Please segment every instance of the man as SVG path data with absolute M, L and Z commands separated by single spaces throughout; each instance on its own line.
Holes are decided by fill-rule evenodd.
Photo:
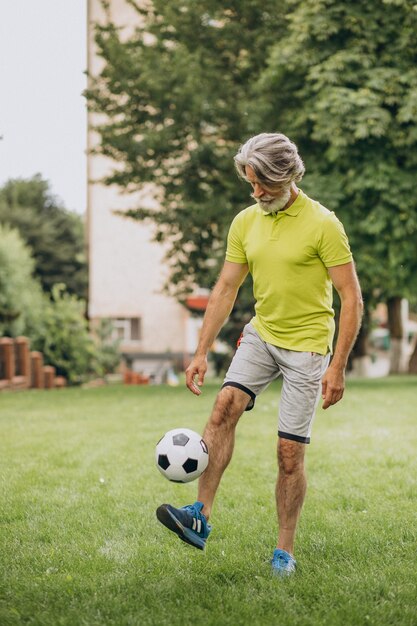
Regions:
M 224 266 L 210 297 L 196 354 L 186 372 L 186 386 L 196 395 L 200 395 L 207 367 L 207 352 L 231 311 L 239 289 L 248 272 L 252 274 L 255 300 L 255 315 L 245 327 L 239 346 L 229 368 L 203 435 L 209 448 L 210 460 L 207 470 L 199 479 L 198 502 L 178 509 L 165 503 L 157 509 L 157 518 L 184 541 L 203 550 L 212 527 L 208 523 L 216 491 L 233 452 L 235 428 L 242 413 L 253 408 L 256 396 L 281 374 L 283 378 L 278 427 L 278 473 L 276 500 L 279 527 L 278 542 L 271 561 L 273 573 L 287 575 L 295 571 L 294 546 L 295 533 L 306 491 L 304 464 L 305 447 L 310 441 L 311 426 L 321 391 L 324 410 L 339 401 L 344 393 L 344 376 L 347 359 L 359 329 L 362 310 L 361 293 L 346 235 L 342 225 L 334 214 L 306 195 L 295 184 L 302 179 L 305 169 L 296 147 L 285 135 L 263 133 L 248 140 L 234 157 L 238 175 L 251 185 L 256 203 L 240 212 L 231 223 Z M 329 365 L 334 329 L 334 313 L 332 307 L 332 282 L 341 297 L 341 309 L 338 338 L 332 361 Z

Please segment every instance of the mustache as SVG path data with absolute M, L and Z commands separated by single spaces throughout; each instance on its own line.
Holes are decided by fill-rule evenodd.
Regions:
M 251 196 L 255 201 L 264 202 L 271 202 L 276 199 L 277 198 L 275 198 L 271 196 L 262 196 L 262 198 L 256 198 L 254 194 L 252 192 Z

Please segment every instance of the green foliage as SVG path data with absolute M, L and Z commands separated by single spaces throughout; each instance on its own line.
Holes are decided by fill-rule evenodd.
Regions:
M 33 348 L 42 352 L 46 363 L 54 366 L 58 374 L 66 377 L 70 384 L 78 384 L 92 377 L 101 376 L 112 373 L 120 362 L 120 356 L 117 342 L 111 341 L 111 323 L 107 320 L 102 320 L 94 335 L 89 332 L 88 323 L 85 317 L 85 302 L 65 290 L 65 285 L 57 284 L 52 287 L 51 299 L 45 299 L 45 305 L 43 311 L 42 324 L 35 329 L 31 336 Z
M 417 12 L 411 0 L 369 0 L 347 3 L 336 0 L 290 0 L 280 3 L 261 0 L 198 3 L 156 0 L 137 9 L 142 24 L 130 37 L 110 23 L 96 29 L 96 42 L 105 67 L 93 80 L 87 94 L 90 110 L 106 115 L 96 128 L 102 140 L 96 151 L 117 161 L 117 166 L 106 182 L 134 192 L 150 182 L 162 210 L 141 206 L 129 213 L 132 218 L 151 220 L 156 227 L 156 240 L 168 242 L 171 267 L 169 290 L 181 300 L 194 286 L 211 287 L 223 260 L 226 233 L 233 216 L 247 204 L 248 191 L 234 173 L 232 156 L 248 136 L 265 130 L 284 132 L 296 141 L 308 169 L 302 188 L 340 216 L 349 235 L 367 305 L 392 296 L 412 297 L 417 291 L 417 198 L 414 192 L 417 163 Z M 241 326 L 251 306 L 252 296 L 241 295 Z
M 190 0 L 156 0 L 142 8 L 137 7 L 139 25 L 129 39 L 111 23 L 96 28 L 96 43 L 105 63 L 103 71 L 96 77 L 92 77 L 87 96 L 90 110 L 105 114 L 105 120 L 95 127 L 102 139 L 96 151 L 115 160 L 118 166 L 106 180 L 107 184 L 116 184 L 128 191 L 136 191 L 151 183 L 162 210 L 154 210 L 142 205 L 129 213 L 134 219 L 151 219 L 156 226 L 156 240 L 169 243 L 168 257 L 171 261 L 169 290 L 181 299 L 196 286 L 211 287 L 223 261 L 226 234 L 232 217 L 247 204 L 249 189 L 236 179 L 232 157 L 248 131 L 248 101 L 259 97 L 252 85 L 265 65 L 265 51 L 283 34 L 285 3 L 277 3 L 273 0 L 225 0 L 210 0 L 201 4 Z
M 343 3 L 338 0 L 294 0 L 289 14 L 286 34 L 269 51 L 268 67 L 259 79 L 258 88 L 265 96 L 262 107 L 251 111 L 255 126 L 261 122 L 267 127 L 274 127 L 278 116 L 279 124 L 298 144 L 308 167 L 304 187 L 341 217 L 350 237 L 363 287 L 369 298 L 408 297 L 417 291 L 417 200 L 414 192 L 417 163 L 417 41 L 415 37 L 417 18 L 415 3 L 406 0 L 390 1 L 369 0 L 359 3 Z
M 35 263 L 35 275 L 40 279 L 43 289 L 49 293 L 55 283 L 65 283 L 70 292 L 85 298 L 87 286 L 87 271 L 85 255 L 84 226 L 80 216 L 63 208 L 49 190 L 49 185 L 39 175 L 27 180 L 17 179 L 8 181 L 0 190 L 0 223 L 7 224 L 18 230 L 22 238 L 31 247 Z
M 39 281 L 33 277 L 35 262 L 28 247 L 23 241 L 17 230 L 0 224 L 0 335 L 12 336 L 25 335 L 29 337 L 32 349 L 42 351 L 46 364 L 55 366 L 57 373 L 66 377 L 71 384 L 79 383 L 92 376 L 102 376 L 114 371 L 120 359 L 116 344 L 109 339 L 109 326 L 103 321 L 95 338 L 89 334 L 87 321 L 85 317 L 85 302 L 66 291 L 63 284 L 55 284 L 49 297 L 42 291 Z
M 57 374 L 65 376 L 71 384 L 76 384 L 81 382 L 89 376 L 97 374 L 97 353 L 95 343 L 89 333 L 87 322 L 84 315 L 85 303 L 66 291 L 64 285 L 57 284 L 52 287 L 51 297 L 43 311 L 43 324 L 33 338 L 33 348 L 42 352 L 46 363 L 55 366 Z
M 17 230 L 4 226 L 0 222 L 0 336 L 4 335 L 13 337 L 24 334 L 31 335 L 38 326 L 42 324 L 42 310 L 46 300 L 42 293 L 39 282 L 33 277 L 34 263 L 30 250 L 24 243 Z

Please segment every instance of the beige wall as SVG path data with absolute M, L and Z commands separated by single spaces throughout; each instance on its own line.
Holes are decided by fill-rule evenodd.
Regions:
M 166 275 L 163 260 L 163 247 L 152 242 L 152 231 L 150 227 L 129 219 L 114 215 L 113 210 L 127 209 L 135 206 L 135 199 L 130 195 L 124 195 L 116 188 L 104 186 L 97 181 L 110 170 L 111 164 L 106 158 L 89 154 L 88 159 L 88 201 L 89 264 L 90 272 L 89 313 L 91 320 L 104 317 L 117 318 L 140 317 L 142 321 L 142 338 L 141 343 L 130 347 L 145 352 L 175 352 L 194 351 L 194 341 L 190 341 L 189 317 L 187 311 L 173 299 L 163 295 L 161 291 Z M 99 70 L 101 61 L 94 53 L 92 24 L 104 18 L 100 0 L 88 0 L 89 46 L 88 68 L 93 75 Z M 122 0 L 111 0 L 111 18 L 122 25 L 133 25 L 139 16 Z M 89 113 L 88 148 L 89 152 L 99 139 L 90 129 L 96 118 Z

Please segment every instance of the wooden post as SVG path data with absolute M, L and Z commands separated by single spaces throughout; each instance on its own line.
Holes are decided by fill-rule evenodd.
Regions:
M 0 373 L 1 371 L 0 389 L 5 389 L 10 387 L 12 383 L 12 379 L 14 375 L 14 349 L 13 340 L 8 337 L 4 337 L 0 339 Z
M 22 380 L 20 386 L 23 388 L 27 388 L 31 386 L 31 374 L 30 343 L 28 337 L 17 337 L 15 340 L 17 365 L 16 372 Z
M 31 352 L 32 378 L 32 387 L 40 389 L 44 388 L 44 382 L 43 359 L 43 354 L 39 352 L 35 351 L 36 352 Z
M 55 384 L 55 375 L 56 371 L 54 367 L 52 366 L 45 366 L 43 367 L 44 379 L 44 385 L 45 389 L 50 389 L 54 388 Z
M 3 364 L 4 378 L 11 383 L 13 378 L 15 375 L 15 363 L 14 344 L 13 339 L 8 337 L 4 337 L 0 339 L 0 346 L 1 356 Z

